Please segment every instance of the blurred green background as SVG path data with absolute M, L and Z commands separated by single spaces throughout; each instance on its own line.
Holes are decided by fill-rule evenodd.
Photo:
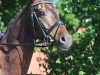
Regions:
M 66 24 L 66 27 L 69 31 L 73 38 L 73 44 L 70 50 L 66 52 L 58 52 L 56 48 L 54 47 L 50 47 L 50 52 L 45 52 L 48 56 L 49 60 L 47 62 L 49 63 L 49 67 L 53 69 L 52 70 L 49 75 L 100 75 L 100 0 L 60 0 L 58 1 L 56 0 L 57 2 L 54 1 L 55 4 L 56 2 L 56 7 L 58 10 L 60 15 L 60 19 Z M 16 13 L 21 10 L 22 7 L 26 4 L 27 4 L 28 0 L 0 0 L 0 32 L 3 32 L 7 26 L 8 26 L 11 19 L 15 17 Z

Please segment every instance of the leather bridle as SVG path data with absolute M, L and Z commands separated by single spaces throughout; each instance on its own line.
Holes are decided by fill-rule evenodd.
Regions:
M 40 29 L 43 34 L 44 38 L 44 42 L 48 43 L 48 39 L 49 41 L 51 37 L 50 34 L 53 30 L 54 29 L 57 27 L 57 29 L 54 35 L 53 39 L 55 40 L 55 37 L 60 25 L 64 25 L 62 21 L 61 20 L 57 20 L 52 26 L 50 29 L 48 29 L 43 25 L 39 19 L 36 14 L 35 7 L 36 5 L 43 4 L 54 4 L 52 2 L 48 1 L 40 1 L 42 2 L 38 2 L 31 5 L 31 12 L 32 10 L 31 14 L 32 22 L 33 22 L 34 22 L 33 17 L 35 18 L 38 24 L 37 24 L 40 28 Z M 33 23 L 33 27 L 34 27 L 34 23 Z
M 36 14 L 35 6 L 39 4 L 54 4 L 52 2 L 48 1 L 42 1 L 40 2 L 35 2 L 32 4 L 31 5 L 31 14 L 32 24 L 34 29 L 34 33 L 36 33 L 35 30 L 34 21 L 34 17 L 36 19 L 37 23 L 37 24 L 39 27 L 43 35 L 44 39 L 44 41 L 45 45 L 41 45 L 41 46 L 40 45 L 36 45 L 35 40 L 36 39 L 32 40 L 35 42 L 33 43 L 27 43 L 21 44 L 7 43 L 0 43 L 0 45 L 10 45 L 19 46 L 23 46 L 26 45 L 24 46 L 29 45 L 37 47 L 48 47 L 47 46 L 49 45 L 49 41 L 51 38 L 50 34 L 54 28 L 55 29 L 57 27 L 56 31 L 53 38 L 55 42 L 55 37 L 60 25 L 64 25 L 62 21 L 61 20 L 57 20 L 52 26 L 50 29 L 47 29 L 42 23 L 39 19 Z

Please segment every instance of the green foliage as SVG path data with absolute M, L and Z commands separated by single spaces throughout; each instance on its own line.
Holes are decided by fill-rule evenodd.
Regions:
M 29 1 L 27 0 L 9 0 L 11 1 L 5 0 L 0 0 L 0 22 L 4 22 L 4 26 L 7 26 L 12 18 L 14 18 L 16 13 L 21 9 L 23 5 L 24 5 Z
M 60 17 L 62 21 L 66 24 L 66 27 L 70 32 L 73 38 L 73 44 L 70 50 L 66 52 L 59 52 L 56 48 L 51 46 L 50 50 L 48 52 L 44 52 L 48 55 L 49 60 L 48 61 L 49 67 L 52 69 L 50 75 L 63 75 L 61 74 L 68 75 L 100 75 L 100 0 L 62 0 L 64 1 L 60 0 L 57 3 L 57 7 L 60 14 Z M 0 0 L 0 32 L 3 32 L 5 26 L 6 27 L 10 21 L 15 15 L 22 7 L 24 5 L 29 1 L 27 0 L 9 0 L 11 1 L 5 0 Z M 86 31 L 82 33 L 77 33 L 77 30 L 81 27 L 82 27 L 86 29 Z M 39 51 L 42 51 L 38 48 L 35 48 Z M 66 59 L 67 58 L 69 59 Z
M 58 75 L 62 74 L 67 75 L 65 74 L 72 75 L 99 75 L 100 73 L 100 41 L 100 23 L 100 1 L 98 0 L 93 1 L 87 0 L 89 1 L 81 0 L 65 0 L 61 1 L 58 1 L 57 3 L 57 7 L 60 14 L 60 17 L 66 25 L 66 27 L 71 33 L 73 37 L 73 44 L 71 48 L 68 52 L 63 52 L 63 54 L 59 53 L 61 52 L 55 53 L 53 53 L 50 58 L 51 61 L 52 59 L 52 63 L 50 60 L 49 63 L 50 67 L 53 69 L 51 73 L 51 75 Z M 79 33 L 77 33 L 77 30 L 81 27 L 86 29 L 85 32 Z M 65 60 L 65 58 L 66 56 L 70 58 L 67 60 Z M 59 63 L 54 63 L 54 62 L 58 62 Z
M 0 22 L 0 32 L 3 32 L 5 28 L 4 26 L 4 22 Z

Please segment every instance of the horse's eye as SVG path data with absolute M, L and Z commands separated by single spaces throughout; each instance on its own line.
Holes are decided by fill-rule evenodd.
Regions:
M 41 11 L 43 12 L 40 12 L 40 16 L 45 16 L 45 12 Z
M 35 14 L 39 17 L 45 16 L 45 12 L 43 11 L 39 11 Z

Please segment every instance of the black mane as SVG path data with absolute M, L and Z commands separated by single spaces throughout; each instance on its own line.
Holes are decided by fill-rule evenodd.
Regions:
M 22 40 L 22 39 L 24 40 L 20 42 L 23 42 L 25 40 L 29 42 L 31 40 L 26 37 L 30 37 L 28 38 L 32 37 L 32 30 L 33 32 L 32 27 L 31 13 L 31 11 L 30 7 L 32 2 L 31 0 L 28 4 L 23 7 L 21 11 L 17 13 L 16 17 L 10 22 L 8 27 L 5 33 L 4 34 L 4 35 L 1 41 L 3 43 L 4 42 L 8 43 L 12 43 L 13 41 L 17 39 Z

